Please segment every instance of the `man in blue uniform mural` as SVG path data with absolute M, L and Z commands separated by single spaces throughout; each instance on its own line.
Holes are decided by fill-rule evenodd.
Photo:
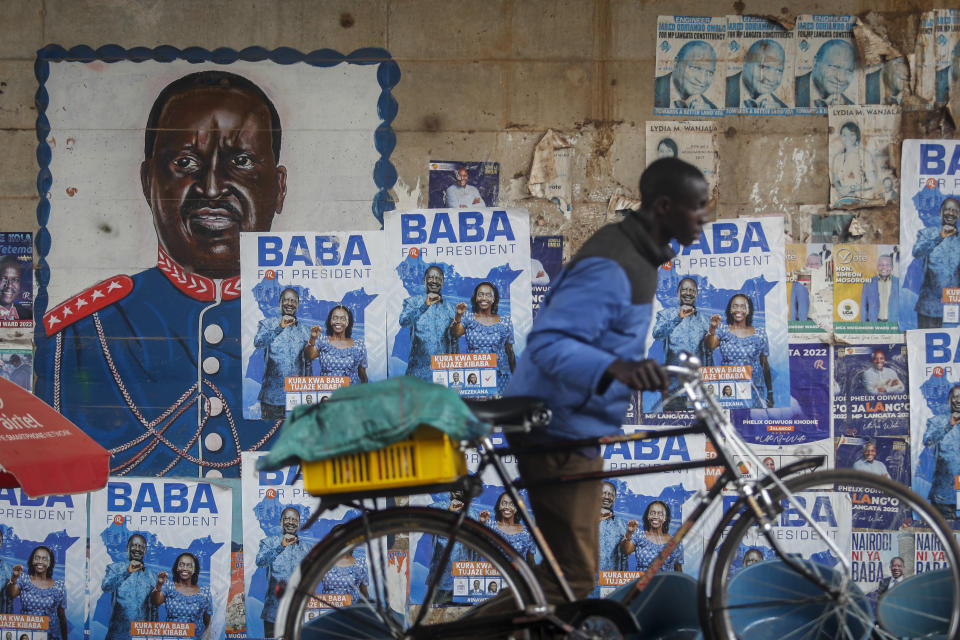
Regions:
M 264 92 L 244 77 L 221 71 L 201 71 L 176 80 L 160 92 L 147 119 L 143 162 L 140 168 L 142 191 L 152 213 L 159 242 L 157 266 L 131 276 L 119 275 L 97 284 L 49 309 L 37 334 L 37 393 L 112 452 L 112 473 L 238 476 L 240 451 L 263 446 L 279 425 L 241 419 L 240 285 L 239 232 L 269 230 L 282 208 L 286 191 L 286 169 L 279 164 L 281 126 L 277 110 Z

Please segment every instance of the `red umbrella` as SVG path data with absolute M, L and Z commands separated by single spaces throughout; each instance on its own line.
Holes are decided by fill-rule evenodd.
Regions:
M 10 381 L 0 378 L 0 488 L 21 487 L 29 497 L 87 492 L 103 488 L 107 482 L 110 454 L 81 430 L 43 401 Z

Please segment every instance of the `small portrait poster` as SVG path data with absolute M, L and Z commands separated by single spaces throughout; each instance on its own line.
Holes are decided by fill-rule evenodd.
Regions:
M 296 405 L 321 403 L 338 387 L 386 378 L 386 350 L 384 332 L 386 303 L 384 290 L 386 264 L 385 238 L 381 231 L 314 233 L 245 233 L 241 235 L 241 300 L 243 312 L 242 343 L 244 362 L 244 417 L 278 420 Z
M 657 43 L 654 94 L 654 111 L 655 115 L 720 116 L 725 115 L 724 100 L 725 54 L 724 46 L 726 17 L 668 16 L 659 16 L 657 24 Z
M 530 272 L 532 292 L 532 315 L 536 316 L 550 287 L 550 283 L 559 275 L 563 264 L 563 235 L 555 236 L 531 236 L 531 268 Z
M 0 328 L 25 328 L 34 326 L 33 303 L 33 246 L 32 233 L 26 232 L 19 233 L 7 232 L 0 234 Z
M 306 531 L 301 528 L 317 505 L 317 498 L 306 493 L 299 467 L 293 466 L 271 471 L 261 471 L 256 468 L 257 459 L 266 454 L 246 451 L 243 455 L 241 484 L 242 500 L 244 587 L 246 610 L 246 634 L 252 638 L 270 638 L 282 631 L 276 618 L 279 601 L 277 586 L 286 583 L 312 547 L 336 525 L 360 514 L 354 510 L 341 506 L 325 512 Z M 336 588 L 322 589 L 308 602 L 304 622 L 337 608 L 362 602 L 370 584 L 369 569 L 362 546 L 353 553 L 353 564 L 346 565 Z M 391 556 L 391 563 L 396 562 L 395 570 L 387 573 L 399 583 L 390 585 L 391 592 L 406 592 L 405 555 Z
M 860 95 L 862 68 L 859 64 L 853 32 L 855 16 L 843 15 L 809 14 L 798 16 L 795 28 L 796 55 L 795 74 L 795 99 L 796 113 L 825 115 L 831 105 L 852 105 L 861 104 Z
M 936 103 L 945 104 L 949 102 L 956 87 L 960 86 L 960 9 L 952 8 L 936 9 Z
M 851 535 L 851 571 L 855 582 L 874 605 L 878 597 L 903 580 L 914 575 L 915 538 L 914 533 L 907 531 L 852 531 Z
M 718 185 L 718 168 L 719 162 L 718 127 L 716 121 L 688 120 L 686 121 L 646 121 L 646 162 L 648 166 L 657 159 L 667 157 L 675 157 L 694 165 L 703 173 L 707 181 L 711 200 L 719 198 Z
M 906 331 L 909 370 L 910 416 L 911 488 L 932 504 L 956 528 L 960 527 L 957 496 L 960 483 L 960 430 L 954 427 L 960 420 L 960 367 L 955 365 L 957 351 L 960 347 L 960 329 L 929 329 Z
M 4 584 L 0 594 L 0 637 L 20 640 L 24 634 L 31 640 L 71 640 L 84 638 L 87 610 L 86 550 L 87 536 L 87 495 L 52 495 L 40 498 L 30 498 L 18 488 L 2 488 L 0 492 L 0 580 Z M 7 591 L 14 584 L 20 592 L 12 598 Z
M 789 332 L 794 336 L 821 336 L 832 331 L 833 292 L 832 269 L 832 262 L 826 260 L 822 249 L 823 245 L 817 244 L 787 243 L 786 248 L 786 266 L 789 310 L 788 315 Z
M 904 140 L 902 149 L 901 172 L 902 196 L 900 200 L 900 243 L 903 259 L 899 274 L 902 282 L 899 323 L 900 330 L 960 326 L 960 235 L 957 228 L 960 215 L 960 140 Z
M 765 217 L 756 219 L 744 218 L 707 224 L 698 240 L 686 247 L 674 246 L 677 256 L 660 268 L 654 305 L 654 327 L 648 339 L 648 356 L 669 364 L 676 364 L 683 351 L 696 355 L 704 365 L 700 373 L 724 408 L 790 407 L 790 395 L 784 234 L 782 217 Z M 688 408 L 685 398 L 676 397 L 675 385 L 665 394 L 646 391 L 643 395 L 643 412 L 680 411 Z
M 222 638 L 225 632 L 225 616 L 231 577 L 231 547 L 232 497 L 230 488 L 197 481 L 111 477 L 104 489 L 91 493 L 89 588 L 90 592 L 90 639 L 123 638 L 142 640 L 157 638 Z
M 428 208 L 472 209 L 498 206 L 500 167 L 498 162 L 468 161 L 429 161 Z
M 795 31 L 786 29 L 780 24 L 757 16 L 741 15 L 729 15 L 726 20 L 726 45 L 727 51 L 725 104 L 727 113 L 753 115 L 793 115 L 794 91 L 793 85 L 795 53 L 794 46 Z
M 833 411 L 836 436 L 875 438 L 879 436 L 908 436 L 910 427 L 909 377 L 906 346 L 902 343 L 888 342 L 856 345 L 835 345 Z
M 900 262 L 900 248 L 896 245 L 835 244 L 833 248 L 834 280 L 834 331 L 839 334 L 861 333 L 870 334 L 886 333 L 891 334 L 898 333 L 898 313 L 902 309 L 898 300 L 901 290 L 900 280 L 897 275 Z
M 408 375 L 457 389 L 461 396 L 500 396 L 509 381 L 531 325 L 531 265 L 528 211 L 521 209 L 486 209 L 459 210 L 449 209 L 388 212 L 384 218 L 389 268 L 386 285 L 388 370 L 390 377 Z
M 900 138 L 901 107 L 897 105 L 879 106 L 829 106 L 829 166 L 831 191 L 830 200 L 832 209 L 851 209 L 897 203 L 899 198 L 899 182 L 894 169 L 896 158 L 891 162 L 891 154 L 896 155 Z
M 33 379 L 33 349 L 1 348 L 0 353 L 0 376 L 28 391 L 32 391 Z

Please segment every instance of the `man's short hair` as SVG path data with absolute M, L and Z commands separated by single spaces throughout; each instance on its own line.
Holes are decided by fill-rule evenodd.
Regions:
M 246 78 L 230 72 L 215 70 L 207 70 L 186 75 L 167 85 L 157 97 L 151 109 L 146 126 L 144 147 L 146 160 L 152 157 L 160 117 L 168 101 L 174 96 L 189 89 L 202 88 L 243 89 L 252 92 L 262 100 L 269 110 L 272 131 L 271 140 L 275 161 L 279 160 L 281 145 L 281 125 L 279 115 L 273 103 L 260 87 Z
M 8 361 L 11 365 L 15 366 L 19 366 L 22 362 L 20 357 L 17 353 L 10 356 Z M 2 539 L 2 534 L 0 534 L 0 539 Z
M 129 547 L 132 542 L 134 538 L 138 538 L 142 540 L 145 546 L 147 544 L 146 537 L 138 533 L 135 534 L 131 535 L 128 539 L 127 547 L 130 548 Z
M 280 294 L 279 298 L 281 301 L 285 293 L 290 292 L 294 293 L 299 301 L 299 294 L 297 290 L 295 288 L 291 287 L 286 287 L 288 288 L 283 289 Z
M 22 267 L 21 266 L 19 260 L 14 256 L 8 254 L 0 257 L 0 272 L 8 268 L 14 268 L 18 270 Z
M 691 282 L 694 286 L 694 288 L 698 289 L 698 285 L 695 279 L 691 277 L 684 277 L 679 281 L 677 288 L 678 293 L 684 282 Z
M 886 354 L 884 350 L 880 348 L 876 348 L 871 354 L 871 359 L 873 359 L 878 353 L 884 355 L 886 358 Z
M 650 164 L 642 174 L 639 181 L 639 188 L 642 206 L 649 207 L 660 196 L 667 196 L 674 200 L 680 199 L 688 192 L 689 182 L 695 180 L 706 181 L 703 173 L 695 166 L 677 158 L 660 158 Z
M 939 210 L 942 211 L 946 205 L 947 202 L 951 201 L 960 208 L 960 200 L 954 197 L 945 198 L 940 207 Z
M 761 57 L 763 51 L 772 51 L 779 55 L 781 60 L 785 60 L 785 53 L 783 47 L 776 41 L 768 39 L 763 39 L 755 42 L 750 46 L 745 56 L 745 61 L 758 61 Z

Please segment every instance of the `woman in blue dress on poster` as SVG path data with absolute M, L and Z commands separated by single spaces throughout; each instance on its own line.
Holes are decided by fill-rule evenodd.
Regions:
M 166 621 L 189 623 L 195 624 L 193 637 L 202 639 L 209 625 L 212 611 L 212 597 L 208 586 L 198 586 L 200 569 L 198 559 L 192 553 L 184 552 L 177 557 L 172 569 L 173 583 L 167 582 L 167 572 L 161 571 L 158 575 L 157 582 L 150 596 L 150 600 L 154 607 L 166 604 Z
M 721 323 L 721 315 L 715 314 L 711 317 L 709 330 L 705 340 L 708 349 L 712 350 L 719 347 L 723 365 L 748 365 L 752 367 L 752 377 L 751 408 L 772 407 L 774 403 L 771 370 L 768 362 L 769 350 L 769 341 L 763 328 L 753 326 L 754 305 L 749 296 L 739 293 L 730 298 L 725 311 L 726 323 Z
M 362 339 L 352 337 L 354 322 L 352 311 L 344 305 L 336 305 L 328 314 L 324 329 L 318 326 L 312 326 L 309 341 L 305 349 L 306 358 L 311 361 L 315 358 L 319 358 L 319 372 L 315 367 L 313 374 L 319 376 L 340 376 L 349 377 L 351 385 L 367 382 L 367 353 Z
M 354 605 L 364 601 L 368 598 L 367 586 L 369 581 L 365 554 L 360 547 L 354 549 L 352 553 L 342 555 L 327 572 L 321 581 L 320 598 L 324 595 L 330 595 L 349 596 L 349 602 L 339 601 L 330 603 L 331 605 L 342 606 Z
M 513 549 L 517 551 L 531 566 L 535 566 L 535 555 L 537 548 L 530 533 L 520 520 L 517 508 L 511 497 L 505 492 L 500 494 L 494 506 L 494 518 L 490 519 L 490 512 L 485 510 L 479 513 L 479 518 L 482 523 L 495 531 L 507 541 Z
M 624 537 L 624 542 L 629 542 L 621 547 L 627 553 L 635 552 L 637 571 L 646 571 L 655 558 L 659 555 L 670 539 L 669 530 L 671 515 L 669 506 L 664 501 L 656 500 L 648 505 L 643 516 L 643 531 L 638 531 L 638 521 L 630 520 L 627 524 L 627 532 Z M 681 571 L 683 562 L 683 547 L 680 543 L 663 563 L 662 571 Z
M 498 308 L 500 297 L 498 289 L 493 283 L 484 281 L 475 287 L 471 300 L 471 311 L 467 311 L 466 303 L 458 303 L 455 317 L 451 326 L 451 334 L 456 339 L 465 335 L 468 353 L 495 353 L 497 361 L 497 394 L 502 394 L 516 366 L 516 360 L 513 348 L 514 340 L 514 330 L 509 315 L 499 315 Z
M 39 545 L 32 550 L 27 563 L 28 576 L 22 577 L 23 567 L 18 564 L 13 567 L 10 580 L 6 587 L 6 594 L 10 602 L 19 595 L 21 604 L 20 614 L 42 616 L 48 617 L 49 639 L 54 640 L 67 640 L 67 625 L 65 613 L 66 601 L 64 581 L 52 579 L 55 560 L 52 552 L 47 546 Z

